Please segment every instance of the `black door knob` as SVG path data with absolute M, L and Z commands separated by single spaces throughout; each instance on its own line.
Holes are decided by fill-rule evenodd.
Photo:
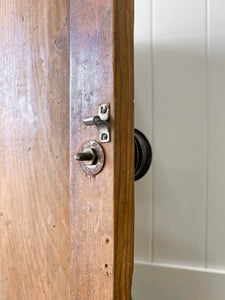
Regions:
M 140 179 L 146 174 L 149 169 L 151 165 L 152 159 L 152 149 L 150 144 L 148 140 L 143 133 L 136 129 L 135 130 L 134 134 L 135 150 L 135 181 L 139 180 Z

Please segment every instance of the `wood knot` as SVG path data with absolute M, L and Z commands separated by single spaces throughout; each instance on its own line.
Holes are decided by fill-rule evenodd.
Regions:
M 67 47 L 68 43 L 68 34 L 67 30 L 63 30 L 63 31 L 59 33 L 60 34 L 56 37 L 55 41 L 55 45 L 58 52 L 63 53 Z
M 8 226 L 12 223 L 11 222 L 8 218 L 6 221 L 6 226 Z

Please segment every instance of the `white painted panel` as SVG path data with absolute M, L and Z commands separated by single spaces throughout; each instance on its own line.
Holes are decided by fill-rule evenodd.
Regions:
M 134 49 L 135 55 L 135 125 L 137 129 L 143 131 L 152 143 L 152 84 L 151 45 L 151 0 L 139 0 L 135 2 L 135 36 L 134 34 L 135 45 Z M 147 259 L 151 257 L 151 222 L 152 218 L 151 201 L 151 193 L 152 189 L 151 180 L 151 171 L 144 178 L 135 184 L 135 191 L 136 189 L 135 197 L 136 201 L 135 206 L 135 257 L 138 259 Z
M 147 177 L 136 183 L 136 203 L 135 258 L 140 261 L 136 263 L 133 281 L 133 300 L 225 300 L 225 146 L 225 4 L 224 0 L 135 0 L 136 5 L 135 34 L 135 75 L 136 127 L 145 132 L 153 144 L 154 165 Z
M 206 65 L 206 0 L 154 0 L 153 11 L 154 76 L 154 162 L 154 262 L 161 262 L 203 266 L 205 257 L 205 226 L 206 184 L 207 134 L 206 130 L 207 126 Z
M 140 264 L 136 264 L 135 268 L 133 284 L 133 290 L 132 294 L 133 300 L 225 300 L 225 273 L 219 273 L 212 271 L 207 272 L 203 270 L 197 270 L 185 269 L 174 267 L 148 265 Z
M 207 265 L 210 267 L 221 268 L 225 269 L 225 1 L 221 0 L 209 0 L 209 23 L 208 56 L 209 66 L 208 70 L 209 74 L 209 149 L 209 175 L 208 182 L 209 186 L 208 203 L 208 250 Z

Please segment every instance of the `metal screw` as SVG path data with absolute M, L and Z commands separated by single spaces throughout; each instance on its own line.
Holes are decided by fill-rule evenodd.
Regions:
M 103 104 L 102 106 L 101 104 L 101 113 L 103 113 L 103 114 L 107 112 L 107 106 Z
M 103 140 L 104 141 L 108 139 L 108 135 L 105 133 L 104 132 L 101 136 L 101 140 Z

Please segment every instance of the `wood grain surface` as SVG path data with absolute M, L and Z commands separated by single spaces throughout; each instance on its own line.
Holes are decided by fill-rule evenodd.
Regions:
M 104 299 L 130 299 L 130 293 L 133 265 L 133 239 L 134 211 L 133 202 L 134 168 L 133 87 L 133 2 L 129 0 L 114 0 L 102 1 L 78 0 L 71 2 L 70 11 L 71 86 L 71 188 L 71 299 L 93 300 Z M 98 140 L 98 133 L 96 127 L 86 127 L 81 120 L 85 117 L 96 115 L 99 103 L 110 103 L 111 109 L 111 118 L 112 142 L 103 145 L 106 158 L 105 166 L 102 172 L 95 177 L 85 176 L 78 163 L 73 160 L 73 156 L 87 140 Z
M 130 293 L 132 281 L 133 265 L 133 250 L 134 228 L 134 143 L 134 108 L 133 104 L 134 96 L 134 71 L 133 48 L 134 0 L 117 0 L 114 13 L 114 30 L 115 34 L 114 39 L 115 54 L 114 73 L 114 103 L 115 107 L 114 118 L 115 133 L 114 148 L 114 244 L 114 299 L 130 299 Z
M 134 183 L 133 118 L 133 6 L 132 1 L 100 0 L 95 1 L 85 0 L 68 1 L 64 0 L 32 1 L 18 0 L 0 2 L 0 15 L 1 19 L 0 34 L 0 170 L 0 299 L 9 300 L 74 299 L 78 300 L 119 299 L 130 299 L 130 292 L 133 263 L 133 187 Z M 105 167 L 99 175 L 91 178 L 85 175 L 73 158 L 74 153 L 78 151 L 84 142 L 91 139 L 98 140 L 97 128 L 86 128 L 82 121 L 83 117 L 97 114 L 99 103 L 110 103 L 111 109 L 110 123 L 112 132 L 112 142 L 103 145 L 106 157 Z
M 14 300 L 69 299 L 69 258 L 70 252 L 69 229 L 69 51 L 68 10 L 67 0 L 42 0 L 36 1 L 14 0 L 0 2 L 0 145 L 0 300 Z

